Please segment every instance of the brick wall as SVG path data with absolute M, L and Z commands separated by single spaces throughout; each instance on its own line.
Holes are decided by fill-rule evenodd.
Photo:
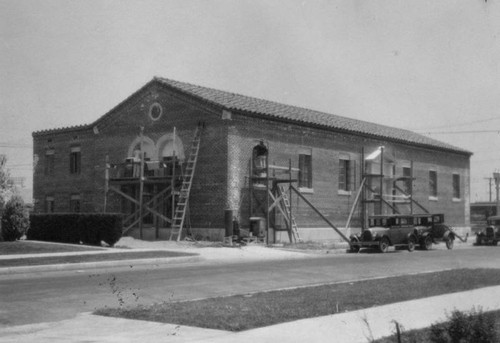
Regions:
M 129 154 L 130 146 L 140 135 L 140 127 L 144 127 L 143 132 L 144 139 L 155 144 L 159 142 L 162 136 L 173 133 L 175 126 L 177 143 L 181 141 L 187 158 L 196 127 L 200 122 L 204 123 L 196 172 L 193 181 L 190 204 L 191 222 L 194 227 L 213 228 L 223 228 L 224 210 L 226 208 L 227 144 L 225 137 L 226 124 L 220 119 L 220 111 L 198 105 L 178 95 L 156 87 L 152 88 L 130 99 L 105 116 L 98 122 L 96 131 L 92 128 L 75 132 L 58 131 L 53 133 L 34 134 L 35 154 L 39 155 L 39 162 L 34 172 L 34 196 L 37 200 L 35 211 L 44 212 L 44 198 L 49 195 L 54 197 L 56 212 L 69 212 L 69 199 L 72 194 L 80 194 L 82 203 L 82 212 L 99 212 L 103 210 L 104 202 L 105 168 L 106 155 L 111 164 L 121 164 Z M 82 167 L 81 173 L 77 176 L 69 174 L 69 157 L 70 147 L 73 143 L 81 145 Z M 44 176 L 45 150 L 49 147 L 55 151 L 54 176 Z M 107 206 L 107 212 L 120 211 L 123 199 L 110 191 Z M 163 115 L 156 121 L 152 120 L 148 114 L 151 103 L 159 102 L 163 108 Z
M 287 167 L 290 159 L 294 168 L 298 168 L 298 152 L 309 148 L 312 158 L 313 183 L 312 191 L 303 194 L 339 228 L 345 225 L 361 180 L 361 160 L 363 149 L 367 155 L 381 146 L 395 161 L 396 175 L 401 175 L 403 167 L 413 161 L 414 183 L 414 197 L 432 212 L 444 212 L 447 222 L 456 226 L 469 226 L 469 156 L 354 135 L 284 123 L 258 117 L 226 112 L 223 120 L 222 110 L 153 84 L 132 96 L 98 121 L 97 126 L 34 134 L 34 152 L 38 157 L 38 163 L 34 170 L 34 185 L 35 211 L 43 213 L 45 196 L 54 197 L 56 213 L 69 211 L 69 199 L 72 194 L 81 194 L 82 212 L 102 212 L 104 203 L 105 167 L 106 155 L 112 164 L 121 164 L 128 155 L 132 142 L 138 139 L 142 126 L 144 139 L 154 145 L 157 154 L 161 153 L 164 135 L 172 134 L 174 127 L 187 155 L 197 124 L 202 121 L 205 125 L 202 135 L 197 168 L 193 181 L 190 204 L 190 217 L 193 228 L 203 237 L 222 237 L 224 225 L 224 210 L 232 209 L 244 227 L 248 227 L 249 209 L 248 175 L 252 149 L 262 138 L 269 147 L 269 163 Z M 304 230 L 327 227 L 326 223 L 294 194 L 291 199 L 292 209 L 300 228 Z M 352 174 L 354 189 L 350 192 L 338 191 L 339 157 L 352 160 Z M 70 147 L 76 145 L 81 146 L 82 168 L 80 175 L 69 175 Z M 438 199 L 429 198 L 428 170 L 436 170 L 438 177 Z M 54 149 L 54 175 L 44 176 L 45 149 Z M 461 198 L 452 199 L 452 173 L 460 174 Z M 109 195 L 107 211 L 121 211 L 122 198 L 115 195 Z M 149 115 L 150 106 L 157 102 L 163 106 L 163 115 L 157 120 L 152 120 Z M 351 227 L 360 227 L 361 210 L 358 205 Z
M 229 143 L 232 168 L 231 172 L 239 177 L 229 177 L 233 182 L 229 184 L 229 196 L 233 209 L 240 214 L 240 220 L 243 226 L 248 226 L 249 208 L 248 187 L 244 177 L 248 175 L 249 163 L 253 146 L 257 145 L 259 139 L 264 139 L 269 146 L 269 163 L 287 167 L 290 159 L 294 168 L 298 168 L 298 152 L 304 149 L 312 149 L 313 192 L 304 194 L 335 226 L 344 227 L 353 204 L 361 179 L 361 157 L 364 148 L 365 156 L 383 145 L 387 154 L 392 155 L 395 161 L 396 175 L 402 176 L 402 168 L 409 165 L 412 160 L 415 179 L 413 185 L 414 198 L 431 212 L 444 212 L 447 223 L 456 226 L 469 226 L 469 156 L 447 152 L 443 152 L 359 136 L 346 134 L 282 123 L 256 118 L 233 115 L 229 133 Z M 292 199 L 292 209 L 300 228 L 315 228 L 329 226 L 295 194 Z M 350 158 L 354 166 L 353 176 L 356 187 L 349 194 L 338 190 L 339 166 L 338 161 L 341 156 Z M 429 186 L 428 173 L 430 169 L 436 170 L 438 177 L 438 200 L 429 200 Z M 461 199 L 452 199 L 452 173 L 460 174 Z M 351 227 L 360 227 L 361 206 L 357 206 Z M 415 205 L 414 213 L 422 212 Z M 385 212 L 392 212 L 386 208 Z
M 95 171 L 93 158 L 95 147 L 92 141 L 92 132 L 88 130 L 76 130 L 59 134 L 53 134 L 34 137 L 34 152 L 37 162 L 34 168 L 34 189 L 35 211 L 40 212 L 44 211 L 46 195 L 54 198 L 55 207 L 55 211 L 60 212 L 70 212 L 70 196 L 78 194 L 81 196 L 81 211 L 93 211 Z M 71 147 L 80 147 L 81 151 L 81 171 L 77 174 L 70 174 L 70 157 Z M 54 166 L 52 175 L 45 175 L 46 150 L 53 150 L 54 156 Z

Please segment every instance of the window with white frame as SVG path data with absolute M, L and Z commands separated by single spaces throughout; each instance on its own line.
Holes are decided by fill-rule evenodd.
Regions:
M 412 178 L 411 180 L 412 174 L 411 167 L 402 167 L 402 173 L 404 178 L 403 185 L 403 189 L 406 194 L 411 194 L 412 192 Z
M 55 153 L 54 149 L 47 149 L 45 152 L 45 159 L 44 170 L 44 174 L 48 176 L 54 174 L 54 163 Z
M 299 188 L 312 189 L 312 159 L 311 150 L 306 149 L 302 149 L 299 153 L 299 167 L 298 184 Z
M 81 170 L 81 151 L 79 146 L 73 146 L 75 147 L 71 147 L 70 154 L 70 174 L 80 174 Z
M 429 173 L 429 196 L 433 198 L 437 198 L 438 192 L 437 176 L 437 172 L 434 170 L 430 170 Z
M 351 178 L 352 172 L 352 163 L 350 159 L 342 156 L 339 159 L 338 190 L 341 191 L 348 192 L 352 191 L 351 186 L 352 182 Z
M 461 198 L 460 185 L 460 175 L 458 174 L 453 174 L 452 177 L 453 199 L 459 199 Z

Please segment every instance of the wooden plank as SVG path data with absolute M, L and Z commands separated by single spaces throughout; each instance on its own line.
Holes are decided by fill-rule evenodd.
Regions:
M 279 197 L 275 198 L 273 194 L 272 194 L 270 190 L 270 194 L 272 201 L 273 199 L 273 203 L 270 205 L 269 210 L 269 211 L 273 211 L 272 210 L 276 205 L 277 207 L 278 202 L 284 197 L 281 195 Z
M 133 203 L 138 205 L 141 206 L 140 202 L 118 189 L 112 186 L 110 186 L 109 190 L 111 190 L 122 196 Z M 171 223 L 171 219 L 166 217 L 160 213 L 154 210 L 147 206 L 143 205 L 143 209 L 144 209 L 166 221 L 170 223 Z M 162 192 L 164 193 L 169 190 L 170 187 L 169 187 L 163 191 Z M 147 204 L 151 203 L 155 199 L 151 199 Z M 134 213 L 135 216 L 138 212 L 142 212 L 139 210 Z M 156 198 L 160 196 L 162 193 L 156 195 Z
M 291 223 L 289 223 L 289 219 L 287 214 L 284 211 L 280 205 L 278 205 L 279 201 L 279 199 L 282 197 L 275 198 L 271 191 L 269 191 L 269 196 L 270 194 L 271 199 L 275 200 L 272 207 L 268 208 L 270 212 L 274 206 L 277 207 L 284 217 L 286 219 L 287 225 L 289 225 L 291 230 Z
M 111 191 L 113 191 L 118 194 L 122 196 L 128 200 L 135 204 L 140 205 L 140 202 L 138 201 L 134 198 L 123 192 L 117 188 L 113 186 L 110 186 L 109 189 Z
M 382 198 L 382 196 L 378 193 L 375 192 L 372 188 L 367 185 L 365 187 L 373 193 L 375 194 L 379 194 L 379 199 L 373 201 L 376 202 L 382 202 L 392 209 L 392 210 L 398 214 L 400 214 L 399 210 L 394 207 L 388 202 Z M 367 200 L 364 201 L 368 202 Z
M 293 185 L 290 185 L 290 188 L 295 191 L 296 194 L 303 200 L 329 225 L 347 242 L 350 244 L 350 242 L 349 238 L 344 235 L 339 229 L 324 216 L 310 201 L 300 193 L 300 191 L 296 189 Z
M 138 222 L 143 218 L 137 218 L 139 219 L 135 219 L 137 220 L 135 221 L 122 231 L 122 235 L 124 235 L 137 224 L 138 224 Z
M 283 166 L 271 165 L 269 165 L 269 168 L 272 169 L 287 171 L 288 171 L 292 170 L 290 171 L 297 172 L 301 170 L 297 168 L 292 168 Z
M 414 200 L 412 196 L 410 199 L 412 203 L 414 203 L 419 207 L 426 213 L 431 213 L 428 210 L 415 200 Z M 394 186 L 395 188 L 404 194 L 406 194 L 399 186 L 395 185 Z
M 350 223 L 356 207 L 357 207 L 358 201 L 361 194 L 366 181 L 366 177 L 365 179 L 364 177 L 361 183 L 356 196 L 352 207 L 346 224 L 346 230 L 349 229 Z

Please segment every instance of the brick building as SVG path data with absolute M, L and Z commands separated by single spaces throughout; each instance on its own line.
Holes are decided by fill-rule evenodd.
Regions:
M 360 228 L 367 213 L 420 212 L 425 208 L 431 212 L 445 213 L 446 222 L 456 227 L 469 228 L 469 184 L 470 152 L 430 138 L 408 131 L 161 78 L 155 78 L 92 124 L 34 132 L 34 195 L 36 212 L 123 212 L 130 221 L 128 233 L 148 239 L 168 238 L 175 211 L 179 211 L 180 183 L 176 178 L 185 174 L 193 139 L 198 127 L 200 141 L 194 174 L 190 182 L 189 201 L 184 224 L 198 238 L 222 239 L 229 215 L 236 217 L 243 229 L 251 227 L 250 218 L 264 218 L 256 222 L 273 232 L 271 239 L 286 239 L 279 230 L 287 226 L 286 208 L 275 203 L 273 180 L 282 179 L 289 202 L 289 206 L 303 239 L 326 239 L 336 237 L 335 233 L 306 201 L 307 200 L 335 226 L 344 228 L 352 211 L 351 227 Z M 290 184 L 300 191 L 301 196 L 288 190 Z M 365 191 L 358 192 L 365 177 Z M 353 207 L 359 193 L 361 200 Z

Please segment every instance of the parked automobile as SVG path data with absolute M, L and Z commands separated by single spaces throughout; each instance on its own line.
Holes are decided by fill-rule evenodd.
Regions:
M 465 240 L 453 231 L 453 228 L 445 224 L 444 223 L 444 214 L 416 214 L 414 217 L 414 222 L 419 244 L 423 250 L 430 250 L 433 244 L 444 242 L 449 250 L 453 248 L 455 239 L 458 238 L 465 242 L 467 239 L 467 235 Z
M 380 252 L 384 253 L 388 251 L 389 247 L 393 246 L 397 248 L 406 247 L 410 252 L 414 250 L 418 240 L 413 223 L 413 215 L 377 215 L 369 217 L 368 222 L 369 228 L 365 230 L 359 235 L 351 235 L 350 240 L 351 252 L 357 252 L 362 248 L 366 247 L 371 248 L 378 248 Z
M 480 232 L 476 233 L 476 244 L 479 245 L 487 245 L 485 244 L 497 245 L 500 240 L 500 216 L 492 216 L 487 219 L 487 225 L 485 229 Z

